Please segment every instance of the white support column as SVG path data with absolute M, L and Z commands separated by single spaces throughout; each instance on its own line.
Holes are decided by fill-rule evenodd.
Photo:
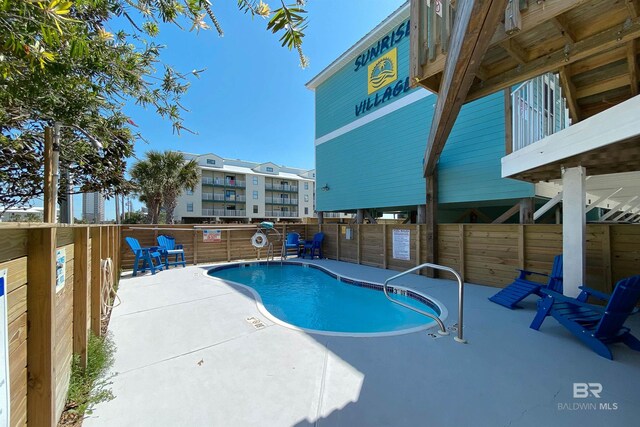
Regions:
M 577 288 L 584 284 L 585 271 L 586 239 L 586 202 L 585 167 L 575 167 L 563 170 L 562 178 L 563 192 L 563 278 L 564 294 L 571 297 L 576 297 L 581 291 Z

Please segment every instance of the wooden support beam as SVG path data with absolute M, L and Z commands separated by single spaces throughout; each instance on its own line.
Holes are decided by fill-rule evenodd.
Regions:
M 426 262 L 434 264 L 437 264 L 438 242 L 437 215 L 438 193 L 438 188 L 437 169 L 434 173 L 426 178 L 426 208 L 427 212 L 426 221 Z M 437 277 L 437 271 L 433 269 L 427 269 L 427 277 Z
M 533 198 L 524 198 L 520 200 L 520 215 L 519 220 L 520 224 L 533 224 L 534 205 Z
M 48 223 L 56 223 L 56 208 L 53 195 L 57 189 L 54 189 L 53 178 L 53 129 L 50 127 L 46 127 L 44 131 L 44 148 L 43 152 L 44 164 L 44 201 L 43 222 Z
M 100 226 L 90 227 L 91 243 L 91 299 L 90 304 L 91 326 L 91 330 L 95 336 L 101 336 L 101 277 L 102 241 L 102 231 Z
M 629 76 L 631 92 L 632 96 L 638 95 L 638 66 L 636 53 L 637 49 L 637 40 L 634 39 L 628 42 L 626 51 L 627 55 L 627 59 L 629 72 Z
M 559 15 L 563 14 L 576 7 L 587 2 L 587 0 L 546 0 L 529 2 L 529 8 L 521 12 L 522 22 L 522 27 L 520 33 L 526 32 L 542 24 Z M 441 55 L 429 65 L 420 79 L 425 79 L 439 73 L 444 69 L 447 56 Z M 498 22 L 497 27 L 490 41 L 489 46 L 495 46 L 519 33 L 507 34 L 504 23 Z M 459 4 L 456 8 L 461 9 L 463 4 Z M 455 14 L 459 14 L 458 10 Z
M 520 211 L 520 203 L 518 202 L 504 213 L 497 218 L 491 223 L 494 224 L 501 224 L 503 223 L 514 215 Z
M 504 89 L 504 98 L 505 120 L 505 155 L 511 154 L 513 150 L 513 116 L 511 91 L 509 87 L 508 89 Z
M 526 64 L 528 59 L 528 55 L 526 51 L 519 45 L 518 45 L 516 41 L 512 39 L 508 39 L 500 43 L 501 48 L 505 50 L 518 64 L 522 65 Z
M 625 73 L 620 75 L 611 77 L 603 80 L 595 81 L 587 85 L 577 88 L 576 93 L 576 98 L 583 98 L 599 94 L 604 92 L 622 87 L 629 86 L 629 76 Z
M 474 79 L 483 57 L 489 46 L 490 38 L 503 15 L 507 0 L 468 0 L 457 5 L 456 15 L 450 42 L 450 51 L 447 56 L 443 73 L 443 78 L 433 117 L 425 156 L 424 171 L 425 177 L 433 174 L 439 157 Z
M 529 62 L 525 65 L 490 78 L 481 85 L 477 85 L 471 89 L 467 97 L 466 102 L 472 101 L 545 73 L 557 70 L 562 67 L 599 53 L 614 49 L 619 46 L 623 46 L 629 41 L 640 37 L 640 18 L 636 18 L 627 27 L 616 26 L 577 42 L 569 50 L 561 49 Z M 578 89 L 577 98 L 581 97 Z
M 548 201 L 533 214 L 533 220 L 534 222 L 543 216 L 547 212 L 563 200 L 562 199 L 563 193 L 559 191 L 559 193 Z
M 56 389 L 55 354 L 55 335 L 56 327 L 55 304 L 56 269 L 56 227 L 29 230 L 27 275 L 28 279 L 27 309 L 27 370 L 28 374 L 27 391 L 27 418 L 30 427 L 46 427 L 55 426 L 58 421 L 55 417 Z
M 632 19 L 634 19 L 640 16 L 640 2 L 637 0 L 625 0 L 629 13 Z
M 559 73 L 561 88 L 567 102 L 567 107 L 569 111 L 573 124 L 574 124 L 580 121 L 580 110 L 579 106 L 577 102 L 576 93 L 576 89 L 572 81 L 571 82 L 571 77 L 566 66 L 560 67 Z
M 565 15 L 559 15 L 550 20 L 553 24 L 558 30 L 569 44 L 575 43 L 577 39 L 569 24 L 568 20 Z
M 79 358 L 79 362 L 81 369 L 85 369 L 87 365 L 87 348 L 89 335 L 89 331 L 87 327 L 89 318 L 89 294 L 91 279 L 89 273 L 91 266 L 91 262 L 88 251 L 89 243 L 89 227 L 79 227 L 74 230 L 75 234 L 74 239 L 74 277 L 73 300 L 73 353 Z
M 505 12 L 504 20 L 505 30 L 506 34 L 510 35 L 514 35 L 521 31 L 522 25 L 522 21 L 520 8 L 520 4 L 519 0 L 510 0 L 507 5 Z

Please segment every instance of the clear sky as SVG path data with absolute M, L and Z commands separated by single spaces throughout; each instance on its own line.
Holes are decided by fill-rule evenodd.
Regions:
M 143 157 L 146 150 L 178 150 L 197 153 L 211 152 L 224 157 L 260 162 L 271 161 L 277 164 L 310 169 L 314 168 L 314 94 L 305 87 L 306 83 L 406 1 L 402 0 L 308 0 L 306 6 L 308 13 L 308 26 L 303 43 L 304 52 L 310 60 L 310 66 L 304 70 L 300 68 L 297 53 L 281 47 L 278 37 L 266 31 L 267 21 L 257 17 L 253 19 L 237 10 L 237 2 L 228 0 L 213 2 L 213 9 L 224 30 L 224 37 L 220 38 L 214 29 L 198 33 L 182 31 L 173 26 L 165 25 L 161 27 L 160 41 L 167 46 L 162 53 L 163 61 L 184 72 L 206 68 L 199 79 L 192 79 L 192 85 L 182 104 L 191 111 L 184 113 L 185 126 L 198 134 L 193 135 L 187 132 L 176 135 L 172 133 L 171 122 L 162 120 L 154 111 L 131 106 L 127 111 L 149 142 L 138 142 L 135 147 L 137 157 Z M 115 218 L 114 203 L 107 201 L 107 219 Z M 75 199 L 75 217 L 81 217 L 81 200 Z M 270 0 L 272 6 L 277 7 L 278 1 Z

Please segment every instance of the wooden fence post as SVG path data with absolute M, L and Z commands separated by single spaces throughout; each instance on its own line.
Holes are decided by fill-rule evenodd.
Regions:
M 88 294 L 90 283 L 89 271 L 90 265 L 90 260 L 88 255 L 89 235 L 89 227 L 81 227 L 75 229 L 74 248 L 74 278 L 73 301 L 73 353 L 79 356 L 80 367 L 85 370 L 87 363 L 88 325 Z
M 54 359 L 55 355 L 55 330 L 56 326 L 55 305 L 56 263 L 56 227 L 29 230 L 28 261 L 27 271 L 28 277 L 27 308 L 28 329 L 27 338 L 27 355 L 28 377 L 27 402 L 27 418 L 30 427 L 48 427 L 56 425 L 55 412 L 56 393 Z
M 387 270 L 388 263 L 387 258 L 387 227 L 386 223 L 382 225 L 382 230 L 383 236 L 382 240 L 383 252 L 383 268 Z
M 231 230 L 228 229 L 226 230 L 227 236 L 226 248 L 227 252 L 227 262 L 230 262 L 231 258 Z
M 361 232 L 361 224 L 356 224 L 357 234 L 357 264 L 361 264 L 361 240 L 360 236 Z
M 604 224 L 602 247 L 603 271 L 604 284 L 604 288 L 607 292 L 611 293 L 613 291 L 612 286 L 613 286 L 611 250 L 611 238 L 610 234 L 611 224 Z
M 194 246 L 193 253 L 193 264 L 197 266 L 198 259 L 198 255 L 197 257 L 198 251 L 198 238 L 197 228 L 193 228 L 194 233 L 193 240 L 193 248 Z
M 336 260 L 339 261 L 340 261 L 340 238 L 341 232 L 340 234 L 341 229 L 341 225 L 340 224 L 336 224 Z
M 92 251 L 91 252 L 91 299 L 90 303 L 91 321 L 91 330 L 95 336 L 101 336 L 101 263 L 103 247 L 102 236 L 102 227 L 96 226 L 91 228 Z
M 518 261 L 520 269 L 525 269 L 526 260 L 525 255 L 525 225 L 521 223 L 518 227 Z

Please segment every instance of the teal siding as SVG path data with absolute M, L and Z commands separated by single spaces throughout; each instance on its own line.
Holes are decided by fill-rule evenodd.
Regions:
M 330 77 L 315 90 L 316 102 L 316 139 L 354 121 L 414 91 L 410 90 L 385 103 L 372 108 L 367 112 L 356 117 L 354 108 L 369 97 L 375 97 L 376 93 L 382 94 L 384 88 L 371 95 L 367 94 L 368 82 L 368 64 L 355 71 L 355 59 L 346 66 Z M 404 36 L 395 46 L 398 50 L 398 81 L 405 81 L 409 74 L 409 36 Z M 362 51 L 363 53 L 376 44 L 377 41 Z M 404 23 L 397 26 L 395 30 L 409 21 L 404 21 Z

